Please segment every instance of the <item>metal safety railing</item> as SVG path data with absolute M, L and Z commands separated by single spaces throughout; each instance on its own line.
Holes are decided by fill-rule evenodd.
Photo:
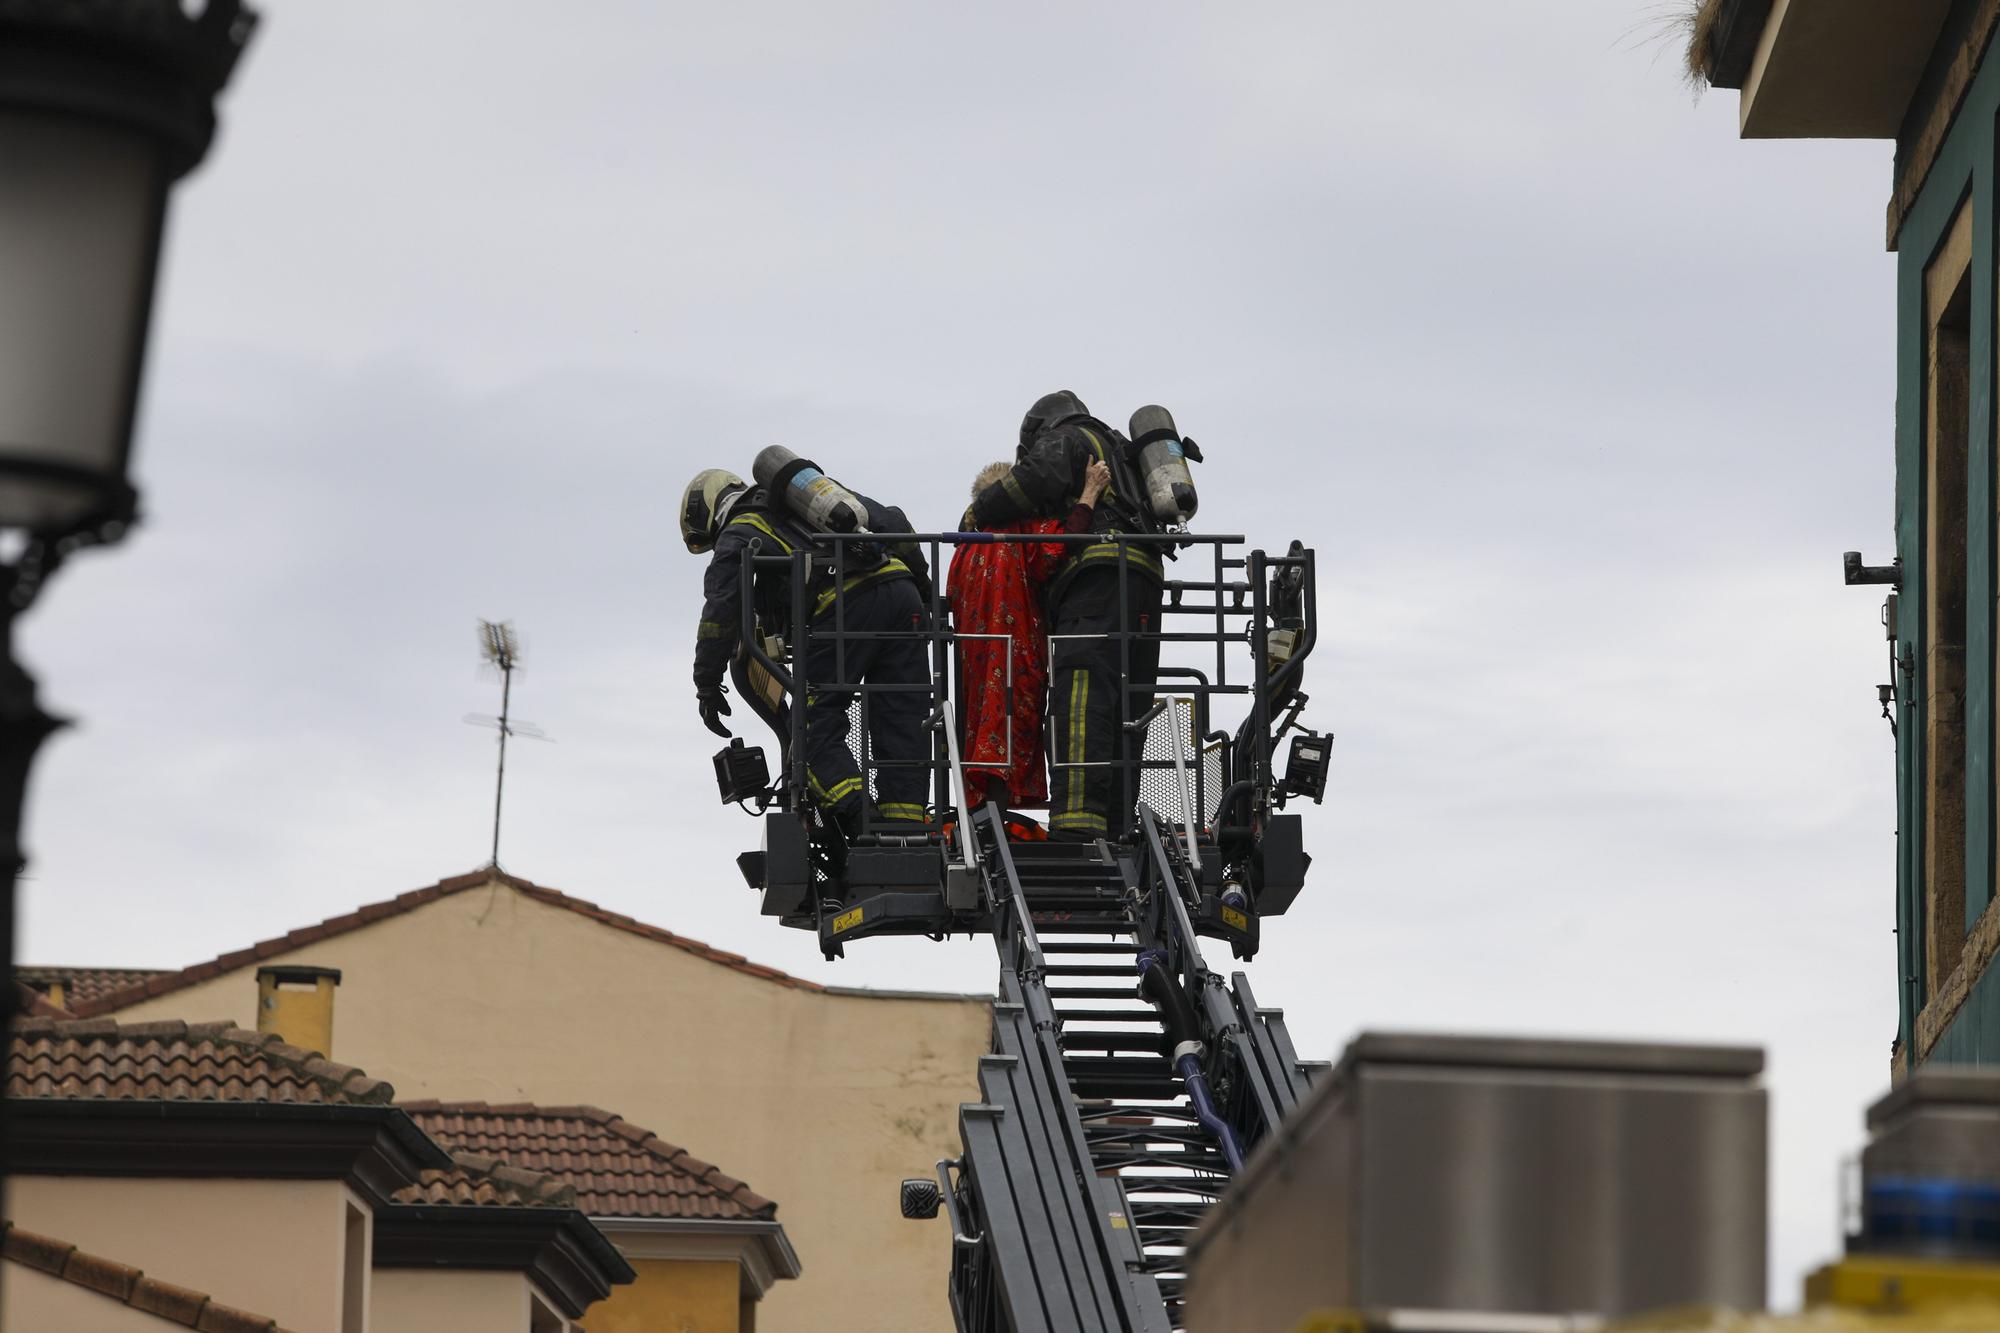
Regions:
M 1253 833 L 1271 810 L 1273 745 L 1290 719 L 1275 727 L 1317 637 L 1313 555 L 1297 545 L 1283 557 L 1242 548 L 1239 535 L 1008 534 L 944 532 L 916 534 L 813 534 L 811 547 L 777 553 L 754 541 L 741 565 L 744 653 L 781 691 L 782 707 L 752 703 L 778 734 L 784 757 L 774 801 L 822 827 L 808 763 L 808 701 L 843 696 L 848 704 L 843 735 L 866 797 L 894 769 L 926 768 L 926 825 L 933 834 L 970 825 L 966 773 L 1012 769 L 1018 759 L 1013 721 L 1017 696 L 1014 631 L 962 630 L 955 625 L 943 561 L 960 550 L 1036 544 L 1114 549 L 1092 560 L 1116 573 L 1110 628 L 1078 634 L 1049 624 L 1046 647 L 1035 645 L 1053 683 L 1065 669 L 1094 669 L 1061 647 L 1071 639 L 1102 642 L 1117 676 L 1108 747 L 1100 737 L 1097 758 L 1079 752 L 1067 735 L 1046 734 L 1043 748 L 1052 780 L 1079 770 L 1103 771 L 1112 788 L 1111 838 L 1129 836 L 1139 802 L 1176 807 L 1191 860 L 1200 865 L 1199 837 Z M 1004 763 L 967 762 L 961 728 L 963 648 L 989 643 L 1003 660 L 1008 720 Z M 852 602 L 881 583 L 861 581 L 887 549 L 928 555 L 918 622 L 907 629 L 853 628 Z M 923 756 L 896 760 L 877 753 L 878 711 L 890 695 L 922 695 L 902 712 L 931 720 Z M 917 679 L 884 680 L 878 671 L 849 669 L 854 657 L 878 664 L 885 646 L 919 644 L 927 667 Z M 860 835 L 908 834 L 908 820 L 889 828 L 865 799 Z M 1244 715 L 1232 731 L 1215 726 L 1215 701 L 1239 699 Z M 1141 555 L 1164 571 L 1157 580 L 1134 566 Z M 755 594 L 769 580 L 783 585 L 781 596 Z M 977 858 L 970 844 L 960 849 L 968 864 Z M 783 639 L 782 654 L 766 643 L 774 635 Z M 1165 578 L 1178 564 L 1189 573 Z

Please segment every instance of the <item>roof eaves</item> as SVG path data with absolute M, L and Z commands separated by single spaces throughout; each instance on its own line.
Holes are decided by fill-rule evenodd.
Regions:
M 803 1272 L 802 1265 L 782 1224 L 775 1219 L 631 1218 L 611 1216 L 593 1216 L 590 1220 L 610 1237 L 664 1235 L 722 1236 L 749 1240 L 755 1245 L 769 1276 L 758 1285 L 768 1287 L 768 1280 L 799 1278 Z
M 374 1262 L 378 1268 L 437 1267 L 505 1268 L 525 1272 L 574 1319 L 613 1287 L 634 1282 L 637 1272 L 598 1227 L 577 1208 L 540 1206 L 492 1207 L 391 1203 L 376 1210 Z
M 284 1066 L 352 1104 L 387 1105 L 394 1103 L 394 1086 L 369 1076 L 357 1068 L 332 1062 L 316 1052 L 285 1043 L 278 1035 L 239 1028 L 227 1021 L 189 1023 L 178 1019 L 121 1024 L 110 1018 L 78 1018 L 58 1011 L 58 1015 L 36 1015 L 15 1023 L 10 1031 L 15 1039 L 87 1040 L 97 1038 L 125 1041 L 181 1041 L 236 1046 L 274 1064 Z

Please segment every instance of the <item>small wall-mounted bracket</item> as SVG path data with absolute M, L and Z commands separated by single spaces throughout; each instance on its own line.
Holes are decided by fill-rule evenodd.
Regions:
M 1902 566 L 1901 557 L 1897 557 L 1890 566 L 1868 566 L 1863 564 L 1861 553 L 1856 550 L 1842 553 L 1844 580 L 1846 585 L 1876 584 L 1900 585 Z

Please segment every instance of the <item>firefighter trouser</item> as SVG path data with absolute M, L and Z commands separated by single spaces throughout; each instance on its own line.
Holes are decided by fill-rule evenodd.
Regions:
M 1108 636 L 1121 629 L 1150 636 L 1158 633 L 1162 591 L 1160 583 L 1134 569 L 1125 573 L 1125 608 L 1121 624 L 1119 566 L 1109 563 L 1077 572 L 1055 596 L 1050 609 L 1052 672 L 1049 721 L 1053 766 L 1051 829 L 1059 835 L 1074 837 L 1122 836 L 1133 822 L 1145 737 L 1128 734 L 1120 723 L 1142 715 L 1152 704 L 1160 653 L 1159 639 L 1134 637 L 1122 641 Z M 1119 695 L 1123 686 L 1131 686 L 1121 714 Z
M 849 708 L 856 684 L 924 686 L 868 693 L 864 707 L 878 814 L 885 819 L 921 821 L 926 817 L 925 797 L 930 775 L 924 722 L 930 707 L 928 645 L 922 638 L 849 638 L 840 652 L 838 640 L 814 634 L 807 648 L 805 670 L 807 689 L 805 748 L 810 788 L 819 805 L 852 826 L 867 806 L 868 783 L 849 744 Z M 851 634 L 909 633 L 927 628 L 927 615 L 916 582 L 900 576 L 853 590 L 844 595 L 844 629 Z M 831 608 L 814 619 L 811 628 L 831 634 L 837 621 Z

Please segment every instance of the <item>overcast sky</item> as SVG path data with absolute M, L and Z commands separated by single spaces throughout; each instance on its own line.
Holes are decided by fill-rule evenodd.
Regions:
M 48 707 L 82 721 L 46 748 L 32 790 L 23 961 L 177 967 L 482 864 L 490 831 L 493 739 L 460 719 L 498 705 L 473 648 L 475 617 L 512 618 L 529 645 L 515 707 L 556 739 L 513 751 L 502 863 L 529 878 L 808 976 L 845 984 L 989 989 L 990 947 L 879 941 L 837 964 L 759 916 L 732 863 L 757 830 L 717 804 L 688 676 L 702 565 L 679 547 L 674 506 L 689 475 L 781 440 L 933 528 L 952 524 L 976 467 L 1006 453 L 1032 399 L 1068 386 L 1111 422 L 1157 399 L 1204 445 L 1202 528 L 1318 549 L 1326 642 L 1309 685 L 1315 722 L 1339 733 L 1330 795 L 1308 821 L 1313 880 L 1252 971 L 1310 1055 L 1329 1056 L 1364 1027 L 1736 1040 L 1769 1047 L 1775 1145 L 1773 1299 L 1795 1305 L 1799 1273 L 1836 1252 L 1835 1171 L 1887 1076 L 1894 998 L 1892 741 L 1872 698 L 1887 666 L 1873 593 L 1840 586 L 1839 551 L 1891 554 L 1893 258 L 1882 249 L 1888 145 L 1738 142 L 1734 93 L 1692 98 L 1648 0 L 1463 0 L 1439 5 L 399 3 L 267 3 L 210 161 L 177 194 L 137 457 L 148 522 L 124 547 L 75 559 L 23 626 Z

